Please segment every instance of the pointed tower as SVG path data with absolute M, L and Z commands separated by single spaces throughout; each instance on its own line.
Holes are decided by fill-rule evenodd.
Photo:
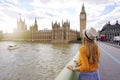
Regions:
M 33 24 L 37 24 L 37 21 L 35 17 L 35 23 Z
M 21 20 L 21 16 L 19 20 L 17 20 L 17 31 L 19 32 L 23 32 L 27 30 L 27 25 L 25 23 L 25 18 L 23 22 L 22 18 Z
M 32 31 L 36 31 L 34 32 L 38 31 L 38 27 L 36 17 L 35 19 L 34 26 L 34 30 Z
M 85 28 L 86 30 L 86 16 L 87 18 L 85 10 L 84 4 L 83 2 L 82 8 L 80 14 L 80 37 L 82 37 L 82 32 Z

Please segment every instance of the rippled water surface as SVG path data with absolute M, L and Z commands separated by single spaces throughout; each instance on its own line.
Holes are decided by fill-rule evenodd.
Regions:
M 79 49 L 80 44 L 56 44 L 38 43 L 20 42 L 11 42 L 3 41 L 5 42 L 0 42 L 0 80 L 54 80 L 55 78 L 64 67 L 73 57 L 77 52 Z M 8 49 L 9 44 L 10 45 L 18 45 L 19 47 L 19 48 L 11 50 Z

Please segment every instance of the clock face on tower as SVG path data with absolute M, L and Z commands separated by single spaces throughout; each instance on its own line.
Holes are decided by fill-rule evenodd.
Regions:
M 83 15 L 85 14 L 81 15 L 81 19 L 85 19 L 85 15 Z

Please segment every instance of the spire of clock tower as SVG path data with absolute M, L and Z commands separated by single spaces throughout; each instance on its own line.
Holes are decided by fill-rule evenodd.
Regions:
M 81 12 L 85 12 L 84 2 L 82 6 Z

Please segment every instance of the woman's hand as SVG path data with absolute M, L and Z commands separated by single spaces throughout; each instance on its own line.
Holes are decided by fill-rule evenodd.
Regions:
M 73 71 L 80 71 L 79 68 L 80 67 L 75 67 L 71 65 L 70 65 L 68 66 L 67 67 L 67 68 Z
M 70 64 L 67 68 L 73 71 L 75 70 L 75 67 L 71 65 Z

